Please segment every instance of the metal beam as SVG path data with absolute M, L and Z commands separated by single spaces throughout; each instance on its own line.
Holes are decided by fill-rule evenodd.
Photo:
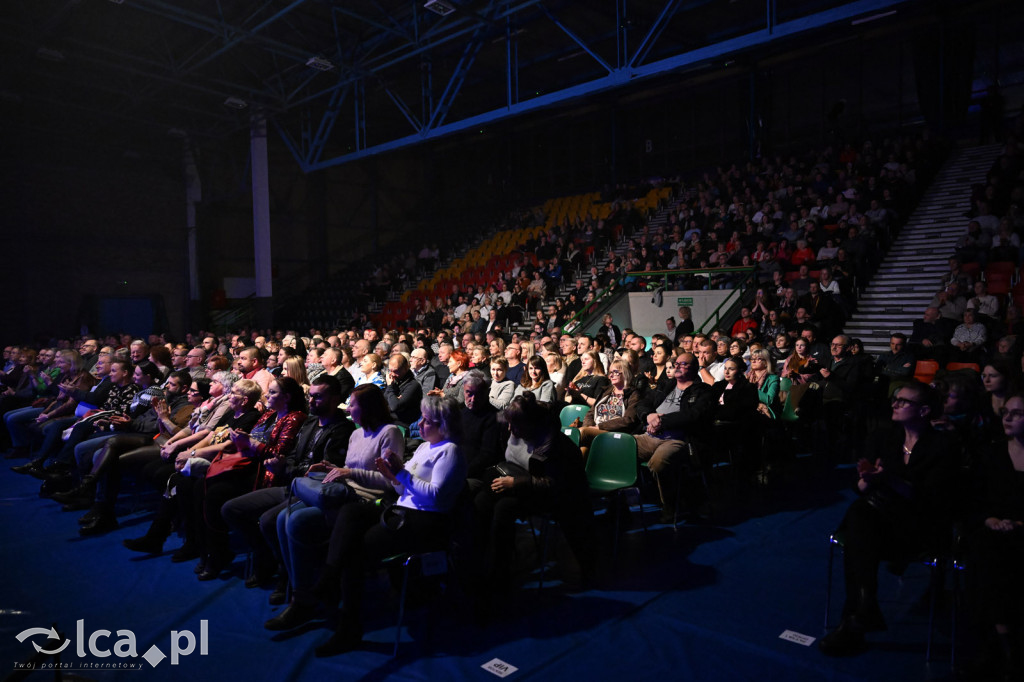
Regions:
M 480 38 L 484 28 L 481 26 L 471 40 L 466 44 L 459 62 L 454 70 L 444 91 L 427 124 L 428 129 L 442 124 L 454 100 L 465 81 L 466 75 L 473 64 L 481 49 L 483 42 Z
M 633 66 L 637 63 L 643 62 L 647 55 L 677 11 L 680 0 L 667 0 L 667 1 L 661 12 L 629 61 L 629 66 Z
M 584 41 L 562 22 L 544 6 L 542 4 L 541 9 L 545 15 L 550 20 L 582 49 L 603 67 L 609 73 L 613 72 L 614 68 L 610 65 L 599 55 Z
M 777 40 L 853 19 L 865 14 L 910 3 L 915 0 L 857 0 L 841 6 L 748 33 L 742 36 L 638 66 L 629 66 L 617 69 L 603 77 L 509 105 L 504 105 L 481 114 L 445 124 L 436 114 L 429 125 L 418 133 L 359 149 L 353 152 L 307 165 L 299 161 L 305 171 L 309 172 L 342 164 L 358 159 L 449 135 L 479 126 L 493 124 L 504 119 L 564 103 L 594 93 L 612 90 L 650 78 L 710 62 Z

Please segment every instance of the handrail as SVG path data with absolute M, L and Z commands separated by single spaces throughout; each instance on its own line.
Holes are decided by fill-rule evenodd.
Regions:
M 757 268 L 750 266 L 733 267 L 706 269 L 689 269 L 627 272 L 626 277 L 632 276 L 638 279 L 642 277 L 663 276 L 663 287 L 668 288 L 668 279 L 670 275 L 703 274 L 713 275 L 727 273 L 747 273 L 740 281 L 737 286 L 730 290 L 730 294 L 710 313 L 707 319 L 695 330 L 702 333 L 706 327 L 713 319 L 716 325 L 721 319 L 723 307 L 726 311 L 736 302 L 732 299 L 742 297 L 750 280 L 754 277 Z
M 575 329 L 582 324 L 585 319 L 591 314 L 590 310 L 596 310 L 600 302 L 622 288 L 618 286 L 614 287 L 608 286 L 598 292 L 594 299 L 588 304 L 565 320 L 561 329 Z M 577 325 L 571 325 L 575 320 Z

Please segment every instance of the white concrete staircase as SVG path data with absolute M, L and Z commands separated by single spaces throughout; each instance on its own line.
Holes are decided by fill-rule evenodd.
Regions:
M 843 333 L 862 339 L 866 352 L 876 354 L 888 350 L 889 335 L 894 332 L 911 333 L 914 320 L 919 319 L 932 298 L 939 289 L 941 276 L 948 270 L 948 258 L 954 253 L 956 241 L 966 232 L 968 220 L 964 216 L 969 211 L 972 184 L 981 182 L 999 154 L 1000 144 L 960 149 L 955 152 L 936 177 L 901 233 L 890 249 L 875 276 L 863 288 L 857 311 L 847 323 Z

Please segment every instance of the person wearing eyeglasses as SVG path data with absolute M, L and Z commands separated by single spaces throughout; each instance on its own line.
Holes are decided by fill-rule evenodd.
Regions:
M 638 459 L 647 462 L 658 486 L 663 509 L 662 520 L 669 521 L 675 517 L 677 479 L 679 464 L 689 458 L 689 441 L 705 439 L 714 408 L 713 388 L 701 380 L 697 357 L 690 353 L 681 353 L 672 364 L 675 380 L 675 387 L 667 395 L 652 391 L 646 404 L 655 406 L 646 415 L 641 408 L 641 422 L 645 432 L 636 436 Z
M 851 655 L 865 651 L 865 633 L 887 629 L 877 600 L 878 570 L 882 560 L 905 562 L 948 541 L 951 520 L 949 514 L 958 457 L 959 441 L 950 434 L 937 432 L 930 423 L 942 413 L 941 397 L 931 386 L 914 381 L 898 389 L 892 399 L 892 427 L 872 434 L 864 449 L 865 457 L 858 462 L 857 492 L 861 495 L 848 509 L 837 533 L 844 537 L 844 571 L 846 597 L 840 626 L 819 642 L 820 651 L 831 656 Z
M 605 432 L 633 433 L 640 424 L 640 418 L 637 410 L 642 396 L 641 392 L 633 386 L 633 375 L 627 362 L 620 360 L 615 360 L 610 364 L 608 373 L 609 385 L 598 398 L 594 408 L 585 415 L 582 428 L 580 445 L 584 456 L 593 440 L 599 434 Z M 666 373 L 674 375 L 674 371 L 670 366 L 665 369 Z

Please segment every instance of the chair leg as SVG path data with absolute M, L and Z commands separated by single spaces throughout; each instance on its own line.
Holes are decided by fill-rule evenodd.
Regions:
M 415 557 L 414 555 L 406 558 L 403 564 L 403 577 L 399 605 L 399 610 L 393 652 L 393 658 L 397 658 L 399 649 L 406 602 L 410 565 Z
M 829 629 L 832 590 L 833 576 L 833 570 L 835 547 L 835 541 L 834 536 L 829 536 L 829 551 L 827 575 L 826 600 L 823 629 L 823 633 L 827 633 Z
M 548 545 L 550 530 L 550 523 L 548 519 L 544 517 L 541 532 L 540 543 L 541 549 L 540 564 L 540 568 L 538 580 L 538 593 L 542 592 L 546 570 Z
M 932 650 L 934 630 L 934 619 L 938 597 L 944 586 L 944 573 L 943 566 L 940 559 L 936 558 L 933 563 L 930 563 L 930 586 L 931 590 L 929 611 L 927 644 L 926 649 L 926 662 L 930 662 L 932 658 L 931 654 Z

